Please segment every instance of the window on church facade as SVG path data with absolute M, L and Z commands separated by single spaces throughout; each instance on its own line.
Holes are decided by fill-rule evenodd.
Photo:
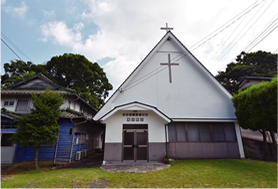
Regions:
M 199 123 L 193 122 L 185 123 L 179 122 L 177 123 L 171 123 L 168 128 L 169 134 L 169 141 L 182 142 L 217 142 L 232 141 L 236 141 L 236 137 L 234 125 L 233 123 Z

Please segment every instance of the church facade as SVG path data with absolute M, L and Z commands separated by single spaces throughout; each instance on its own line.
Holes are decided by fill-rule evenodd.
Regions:
M 160 161 L 167 154 L 172 158 L 180 159 L 189 158 L 244 158 L 244 154 L 240 132 L 230 94 L 176 37 L 171 31 L 168 31 L 158 43 L 132 73 L 121 85 L 94 117 L 94 121 L 99 121 L 105 125 L 104 162 L 114 161 L 125 162 L 139 162 Z

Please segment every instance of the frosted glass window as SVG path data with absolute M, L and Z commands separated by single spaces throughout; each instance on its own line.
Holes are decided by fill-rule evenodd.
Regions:
M 168 126 L 169 130 L 168 128 L 169 134 L 169 141 L 177 141 L 176 128 L 174 123 L 172 123 Z
M 184 123 L 183 123 L 176 123 L 177 131 L 177 135 L 178 141 L 186 141 L 185 125 Z
M 210 128 L 208 123 L 199 123 L 198 126 L 199 124 L 200 137 L 201 141 L 211 141 Z
M 225 141 L 224 128 L 223 123 L 213 123 L 213 130 L 214 140 L 217 141 Z
M 196 123 L 188 123 L 188 135 L 189 139 L 187 140 L 192 141 L 199 141 L 199 135 L 198 124 Z
M 224 129 L 226 137 L 226 141 L 236 141 L 236 137 L 235 132 L 234 123 L 225 123 L 224 125 Z
M 29 99 L 18 99 L 17 107 L 16 108 L 16 112 L 24 112 L 24 113 L 28 111 L 29 109 L 28 105 Z

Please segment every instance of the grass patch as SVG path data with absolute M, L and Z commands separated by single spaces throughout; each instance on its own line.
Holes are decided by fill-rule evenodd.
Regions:
M 23 171 L 19 174 L 11 175 L 7 175 L 8 179 L 1 182 L 1 187 L 6 188 L 26 187 L 39 188 L 71 188 L 75 187 L 86 188 L 99 187 L 122 188 L 192 188 L 236 188 L 277 188 L 277 163 L 273 162 L 238 160 L 176 160 L 175 162 L 171 162 L 171 167 L 159 171 L 144 173 L 113 173 L 102 170 L 98 168 L 62 169 L 44 172 L 31 170 Z

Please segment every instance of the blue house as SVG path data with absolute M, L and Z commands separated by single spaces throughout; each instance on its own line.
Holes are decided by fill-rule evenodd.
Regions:
M 33 103 L 31 99 L 31 94 L 40 94 L 44 92 L 46 88 L 50 88 L 65 97 L 64 104 L 60 107 L 63 110 L 58 123 L 61 127 L 59 132 L 57 133 L 58 137 L 57 143 L 54 146 L 46 142 L 40 145 L 39 154 L 39 164 L 68 163 L 76 160 L 80 160 L 81 155 L 87 155 L 94 152 L 97 149 L 102 149 L 102 141 L 104 137 L 104 129 L 103 125 L 92 120 L 92 118 L 98 111 L 74 92 L 76 91 L 62 87 L 56 84 L 43 75 L 40 74 L 18 83 L 6 89 L 1 91 L 1 164 L 33 164 L 36 146 L 29 147 L 25 146 L 22 147 L 18 144 L 14 144 L 8 140 L 17 130 L 17 122 L 16 117 L 24 114 L 28 114 L 33 106 Z M 78 156 L 75 155 L 78 151 Z

